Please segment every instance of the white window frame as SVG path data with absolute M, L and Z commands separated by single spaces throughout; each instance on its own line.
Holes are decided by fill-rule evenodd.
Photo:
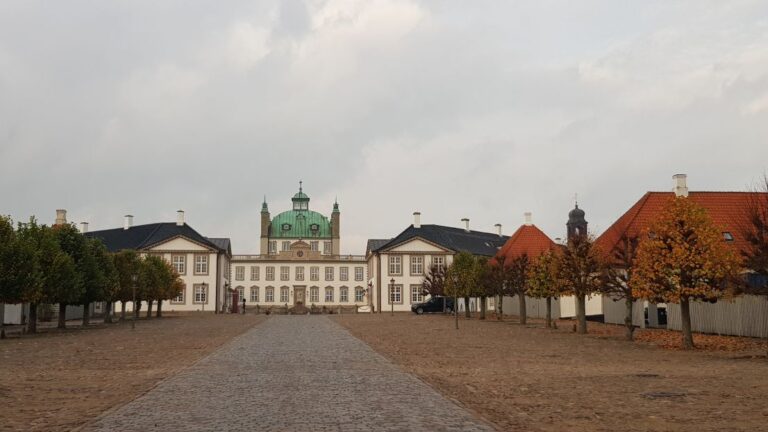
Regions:
M 319 281 L 319 266 L 311 266 L 310 269 L 310 281 Z
M 326 287 L 324 293 L 324 299 L 326 303 L 333 303 L 334 301 L 334 288 L 332 287 Z
M 392 304 L 394 299 L 394 304 L 403 304 L 402 292 L 403 288 L 403 284 L 387 284 L 388 292 L 388 304 Z
M 319 303 L 319 287 L 315 286 L 311 287 L 310 288 L 310 303 Z
M 180 275 L 186 275 L 186 255 L 180 254 L 173 254 L 171 260 L 172 258 L 172 264 L 176 272 Z
M 402 256 L 398 255 L 390 255 L 389 260 L 388 271 L 389 269 L 388 275 L 402 275 Z
M 245 266 L 236 266 L 235 269 L 235 280 L 240 281 L 244 281 L 245 279 Z
M 289 241 L 282 241 L 281 247 L 282 251 L 288 251 L 290 250 L 291 242 Z
M 181 289 L 179 294 L 170 300 L 171 305 L 172 304 L 185 304 L 186 284 L 182 284 L 182 289 Z
M 349 288 L 343 285 L 340 289 L 339 301 L 342 303 L 347 303 L 349 300 Z
M 254 303 L 258 303 L 259 301 L 259 287 L 257 286 L 253 286 L 249 289 L 251 290 L 250 295 L 250 302 Z
M 274 303 L 274 287 L 271 286 L 267 286 L 265 290 L 265 302 L 270 303 Z
M 285 286 L 284 286 L 280 288 L 280 303 L 288 303 L 289 301 L 289 287 Z
M 356 303 L 365 301 L 364 300 L 365 294 L 365 288 L 359 286 L 355 288 L 355 301 Z
M 445 257 L 441 255 L 439 256 L 433 256 L 432 259 L 432 265 L 438 267 L 438 269 L 443 270 L 445 267 Z
M 319 242 L 317 241 L 310 241 L 310 250 L 313 251 L 319 251 Z
M 339 278 L 340 281 L 348 281 L 349 279 L 349 268 L 344 266 L 340 267 Z
M 281 266 L 280 269 L 280 280 L 283 281 L 289 281 L 290 279 L 290 266 Z
M 330 241 L 324 241 L 323 250 L 323 254 L 326 255 L 331 255 L 332 253 L 332 242 Z
M 238 294 L 238 301 L 241 302 L 245 297 L 245 287 L 243 286 L 239 286 L 235 288 Z
M 411 304 L 422 303 L 424 300 L 423 289 L 423 285 L 412 284 L 410 286 L 411 294 L 410 298 L 411 300 Z
M 298 281 L 304 281 L 304 268 L 303 266 L 299 266 L 295 268 L 295 280 Z
M 411 255 L 410 258 L 410 274 L 412 275 L 419 276 L 424 274 L 424 257 L 420 255 Z
M 208 290 L 209 286 L 206 284 L 194 284 L 193 289 L 194 295 L 193 299 L 195 304 L 208 304 Z
M 264 280 L 270 281 L 274 281 L 275 279 L 275 267 L 273 266 L 267 266 L 266 269 L 266 279 Z
M 325 280 L 326 281 L 333 281 L 334 279 L 334 267 L 330 266 L 326 266 L 324 270 Z
M 362 266 L 358 266 L 356 267 L 355 268 L 355 281 L 363 281 L 364 279 L 364 267 Z
M 208 275 L 209 271 L 209 256 L 206 254 L 195 254 L 195 262 L 194 275 Z
M 276 254 L 277 252 L 277 241 L 273 240 L 270 240 L 268 246 L 268 254 Z
M 260 277 L 260 267 L 258 266 L 251 266 L 251 281 L 258 281 Z

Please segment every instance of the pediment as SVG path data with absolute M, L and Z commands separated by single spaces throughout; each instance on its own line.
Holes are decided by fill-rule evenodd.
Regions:
M 414 237 L 387 249 L 385 252 L 416 252 L 439 253 L 453 253 L 453 251 L 426 240 L 419 237 Z

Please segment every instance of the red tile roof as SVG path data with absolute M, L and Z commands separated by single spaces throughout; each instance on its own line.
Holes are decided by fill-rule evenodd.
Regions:
M 750 201 L 759 192 L 689 192 L 689 198 L 705 209 L 714 222 L 724 232 L 730 232 L 734 239 L 732 245 L 740 250 L 745 250 L 748 245 L 742 233 L 742 226 L 748 223 L 746 215 L 746 210 Z M 675 196 L 673 192 L 648 192 L 596 240 L 597 246 L 605 253 L 609 252 L 617 243 L 622 235 L 633 236 L 639 235 L 651 225 L 667 201 Z
M 545 252 L 556 249 L 556 245 L 547 235 L 534 225 L 523 225 L 511 236 L 498 252 L 495 256 L 505 256 L 508 262 L 526 253 L 530 259 L 535 259 Z

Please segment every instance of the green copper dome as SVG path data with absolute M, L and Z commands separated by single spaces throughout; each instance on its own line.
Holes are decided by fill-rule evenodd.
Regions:
M 328 218 L 315 211 L 305 210 L 291 210 L 279 214 L 272 219 L 270 230 L 270 238 L 299 238 L 303 239 L 322 238 L 331 238 L 331 225 Z

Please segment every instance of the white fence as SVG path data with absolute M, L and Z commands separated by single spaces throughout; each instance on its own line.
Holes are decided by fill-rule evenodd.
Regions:
M 526 313 L 527 317 L 538 318 L 546 318 L 546 299 L 534 298 L 526 296 Z M 517 295 L 513 297 L 503 297 L 503 311 L 505 315 L 519 315 L 519 299 Z M 560 319 L 560 302 L 556 299 L 552 299 L 552 319 Z
M 615 301 L 612 297 L 606 295 L 602 297 L 602 307 L 605 323 L 625 325 L 624 321 L 626 313 L 626 304 L 624 299 L 619 299 Z M 638 327 L 645 327 L 645 301 L 634 301 L 632 315 L 633 324 Z
M 692 302 L 690 306 L 692 330 L 697 332 L 727 335 L 758 337 L 768 337 L 768 301 L 765 297 L 746 295 L 734 299 L 720 300 L 716 303 L 700 302 Z M 673 330 L 681 330 L 681 320 L 679 304 L 667 303 L 667 328 Z

